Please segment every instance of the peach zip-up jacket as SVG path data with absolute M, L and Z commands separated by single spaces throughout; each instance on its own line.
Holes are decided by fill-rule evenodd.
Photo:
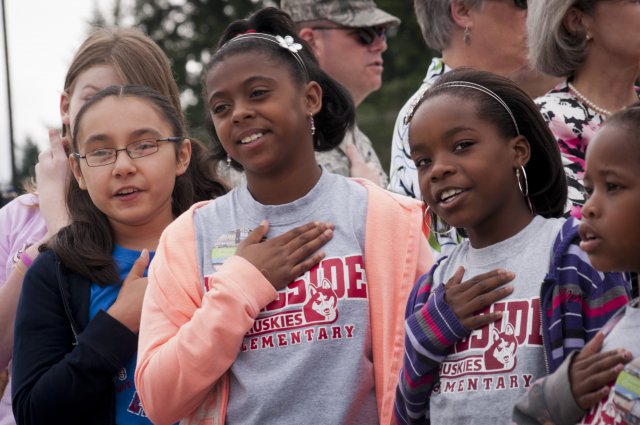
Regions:
M 229 387 L 227 372 L 239 353 L 243 338 L 253 325 L 261 309 L 276 298 L 276 292 L 260 271 L 242 257 L 231 256 L 211 278 L 211 290 L 203 295 L 197 260 L 193 215 L 195 210 L 208 203 L 204 202 L 195 205 L 177 219 L 164 231 L 149 272 L 149 281 L 143 305 L 135 379 L 136 387 L 146 414 L 156 424 L 201 424 L 224 425 Z M 357 180 L 368 188 L 368 210 L 365 231 L 365 267 L 370 292 L 369 299 L 375 388 L 380 424 L 392 424 L 395 392 L 404 350 L 404 313 L 408 296 L 417 278 L 428 270 L 433 263 L 432 254 L 421 231 L 422 215 L 420 203 L 413 199 L 393 194 L 363 180 Z

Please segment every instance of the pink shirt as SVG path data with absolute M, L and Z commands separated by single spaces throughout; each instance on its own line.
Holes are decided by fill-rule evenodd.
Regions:
M 15 199 L 0 210 L 0 287 L 4 285 L 13 268 L 13 256 L 25 244 L 29 245 L 39 241 L 46 233 L 46 225 L 39 211 L 37 194 L 25 194 Z M 9 382 L 0 403 L 0 425 L 16 425 L 13 417 L 11 403 L 11 386 Z M 4 369 L 10 365 L 0 365 L 0 369 Z

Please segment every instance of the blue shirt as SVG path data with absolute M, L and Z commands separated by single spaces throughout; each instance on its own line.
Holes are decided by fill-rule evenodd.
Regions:
M 114 384 L 116 392 L 116 400 L 115 404 L 116 414 L 116 424 L 120 425 L 127 424 L 137 425 L 142 424 L 147 425 L 151 424 L 142 407 L 134 383 L 134 376 L 137 354 L 134 354 L 127 364 L 122 367 L 114 378 Z M 115 245 L 113 255 L 119 274 L 121 283 L 114 285 L 101 286 L 93 282 L 91 289 L 91 299 L 89 313 L 90 321 L 101 310 L 107 311 L 112 306 L 116 299 L 124 281 L 141 252 L 128 249 Z M 150 261 L 153 257 L 154 253 L 150 253 Z M 143 276 L 147 276 L 147 269 Z

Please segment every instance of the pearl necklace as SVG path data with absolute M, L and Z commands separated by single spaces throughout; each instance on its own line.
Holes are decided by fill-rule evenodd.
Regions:
M 588 106 L 593 110 L 601 115 L 608 117 L 613 113 L 607 109 L 598 106 L 581 93 L 574 87 L 572 83 L 566 82 L 569 88 L 582 102 Z

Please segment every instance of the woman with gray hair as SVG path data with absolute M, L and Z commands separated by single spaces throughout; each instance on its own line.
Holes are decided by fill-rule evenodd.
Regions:
M 640 89 L 634 85 L 640 69 L 640 0 L 599 1 L 595 0 L 530 0 L 527 21 L 530 60 L 535 69 L 565 79 L 547 94 L 535 100 L 557 140 L 562 154 L 569 185 L 569 196 L 571 215 L 581 217 L 581 208 L 585 201 L 583 182 L 585 155 L 589 141 L 608 116 L 638 101 Z

